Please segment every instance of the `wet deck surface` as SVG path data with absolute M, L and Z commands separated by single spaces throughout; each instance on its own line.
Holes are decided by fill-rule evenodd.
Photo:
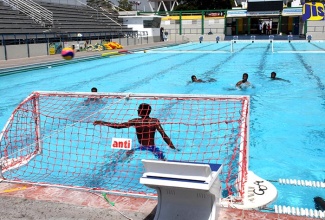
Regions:
M 98 211 L 102 211 L 105 210 L 111 213 L 107 219 L 143 219 L 150 220 L 154 218 L 155 208 L 157 204 L 157 200 L 155 199 L 123 196 L 108 194 L 106 195 L 106 199 L 101 193 L 53 187 L 11 183 L 2 182 L 0 185 L 0 201 L 4 197 L 14 197 L 22 199 L 42 201 L 44 204 L 44 211 L 51 207 L 51 204 L 59 203 L 68 205 L 70 209 L 74 209 L 76 207 L 85 207 L 92 208 Z M 293 220 L 307 219 L 309 218 L 287 215 L 281 215 L 274 213 L 268 213 L 256 211 L 242 210 L 230 208 L 221 208 L 218 220 L 219 219 L 230 220 L 242 219 L 253 220 L 270 219 Z M 75 216 L 75 219 L 96 219 L 92 217 L 88 218 L 80 212 L 81 217 Z M 19 212 L 19 207 L 14 208 Z M 29 207 L 29 209 L 33 209 L 33 207 Z M 70 219 L 68 216 L 66 219 Z

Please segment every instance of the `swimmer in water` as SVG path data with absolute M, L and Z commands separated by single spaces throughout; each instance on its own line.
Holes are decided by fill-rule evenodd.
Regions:
M 251 86 L 251 84 L 248 80 L 248 74 L 246 73 L 244 73 L 241 81 L 237 82 L 236 87 L 242 89 L 242 88 L 246 88 L 250 86 Z
M 271 78 L 270 76 L 271 80 L 279 80 L 289 82 L 291 81 L 284 79 L 276 77 L 276 73 L 275 72 L 271 72 Z
M 216 80 L 212 78 L 209 78 L 209 79 L 205 81 L 201 79 L 196 79 L 198 78 L 194 75 L 192 75 L 191 78 L 192 82 L 204 82 L 202 83 L 207 82 L 215 82 Z

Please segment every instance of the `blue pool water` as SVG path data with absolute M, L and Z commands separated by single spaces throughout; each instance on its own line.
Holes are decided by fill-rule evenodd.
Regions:
M 113 58 L 102 59 L 76 63 L 71 62 L 69 65 L 48 67 L 41 69 L 13 74 L 0 76 L 0 91 L 3 95 L 0 101 L 0 127 L 4 126 L 14 108 L 27 96 L 33 91 L 59 91 L 88 92 L 93 87 L 97 87 L 99 92 L 165 93 L 176 94 L 251 95 L 249 151 L 249 169 L 266 180 L 272 180 L 280 193 L 274 204 L 297 207 L 314 208 L 313 197 L 318 196 L 325 197 L 324 189 L 283 185 L 276 182 L 280 178 L 320 181 L 325 181 L 324 159 L 325 155 L 325 82 L 324 68 L 322 62 L 325 57 L 325 43 L 321 42 L 310 43 L 302 42 L 276 42 L 272 45 L 269 41 L 259 42 L 236 42 L 231 48 L 230 42 L 208 43 L 192 43 L 146 51 Z M 244 90 L 235 89 L 236 82 L 240 80 L 244 71 L 249 74 L 249 80 L 255 87 Z M 199 78 L 204 79 L 215 78 L 216 82 L 195 84 L 189 83 L 191 75 L 195 75 Z M 270 80 L 270 74 L 274 70 L 278 77 L 291 81 Z M 90 185 L 99 184 L 93 181 Z M 102 172 L 108 172 L 103 167 Z M 109 172 L 114 172 L 113 167 Z

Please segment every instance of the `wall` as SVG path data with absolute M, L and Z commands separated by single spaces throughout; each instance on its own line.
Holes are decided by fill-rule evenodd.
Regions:
M 149 37 L 158 36 L 160 35 L 160 29 L 159 24 L 155 27 L 148 28 L 144 28 L 144 24 L 143 26 L 144 21 L 153 21 L 154 18 L 159 20 L 160 22 L 161 17 L 157 16 L 121 16 L 120 18 L 124 19 L 123 20 L 123 24 L 128 26 L 128 28 L 132 28 L 133 31 L 137 31 L 141 32 L 145 31 L 147 32 Z
M 44 43 L 40 44 L 29 44 L 29 47 L 30 57 L 40 56 L 44 56 L 48 54 L 48 45 Z
M 224 34 L 225 22 L 224 18 L 208 18 L 204 19 L 204 35 L 203 33 L 204 39 L 211 41 L 215 41 L 217 35 L 218 36 L 219 36 L 221 40 L 223 40 L 225 36 Z M 194 20 L 182 20 L 182 35 L 186 36 L 188 38 L 192 41 L 193 40 L 197 41 L 202 34 L 202 23 L 201 19 L 196 19 Z M 163 19 L 161 26 L 165 28 L 163 29 L 168 32 L 169 36 L 168 37 L 169 39 L 173 39 L 178 38 L 173 35 L 179 35 L 180 33 L 180 29 L 179 20 L 169 20 Z M 210 32 L 213 34 L 208 34 Z
M 307 21 L 307 31 L 306 36 L 311 35 L 312 35 L 312 40 L 325 40 L 325 24 L 324 20 L 320 20 L 322 21 Z
M 116 39 L 115 41 L 120 44 L 124 47 L 126 45 L 145 45 L 149 43 L 149 44 L 155 42 L 155 41 L 154 37 L 150 37 L 146 38 L 138 37 L 140 38 L 126 38 Z
M 24 44 L 20 45 L 12 45 L 6 46 L 7 54 L 7 58 L 10 59 L 16 59 L 28 57 L 28 49 L 27 44 Z
M 22 58 L 35 57 L 40 56 L 44 56 L 48 55 L 48 44 L 46 43 L 43 43 L 39 44 L 30 44 L 10 45 L 6 46 L 7 56 L 7 60 L 17 59 Z M 144 45 L 144 48 L 147 43 L 152 43 L 158 41 L 159 41 L 159 37 L 139 37 L 137 38 L 122 38 L 112 39 L 112 41 L 114 41 L 120 44 L 124 47 L 135 45 Z M 4 46 L 0 46 L 0 60 L 6 60 L 5 53 L 5 48 Z M 69 46 L 74 45 L 78 43 L 77 41 L 72 41 L 70 42 L 65 42 L 65 46 Z M 91 40 L 90 45 L 94 45 L 97 43 L 102 43 L 102 41 L 100 40 Z
M 220 35 L 213 34 L 213 35 L 204 34 L 204 35 L 197 34 L 193 35 L 195 34 L 187 35 L 186 34 L 182 36 L 184 37 L 182 38 L 186 38 L 188 41 L 193 42 L 199 42 L 199 39 L 202 35 L 203 37 L 203 42 L 216 42 L 216 37 L 219 36 L 221 42 L 222 41 L 224 40 L 224 34 L 223 37 L 220 37 Z
M 10 45 L 6 46 L 7 55 L 7 59 L 15 59 L 31 57 L 39 56 L 43 56 L 48 54 L 47 48 L 47 44 L 45 43 L 41 43 L 43 44 L 26 44 L 14 45 Z M 5 60 L 5 48 L 4 46 L 0 46 L 0 60 Z
M 4 46 L 0 46 L 0 61 L 5 60 L 5 47 Z
M 184 41 L 184 38 L 190 41 L 198 41 L 199 37 L 202 36 L 202 23 L 201 16 L 195 16 L 198 18 L 192 19 L 186 19 L 182 20 L 182 33 L 180 36 L 179 23 L 178 16 L 175 16 L 174 20 L 170 20 L 164 16 L 160 26 L 164 28 L 164 32 L 168 32 L 167 40 L 173 42 Z M 160 28 L 143 28 L 143 20 L 151 20 L 155 17 L 147 16 L 123 16 L 123 24 L 127 24 L 129 28 L 130 27 L 135 31 L 147 31 L 148 35 L 151 42 L 160 42 Z M 217 36 L 219 36 L 220 40 L 224 40 L 225 35 L 223 34 L 224 32 L 225 21 L 224 18 L 206 18 L 204 21 L 204 40 L 209 41 L 215 41 Z M 208 34 L 210 32 L 213 34 Z

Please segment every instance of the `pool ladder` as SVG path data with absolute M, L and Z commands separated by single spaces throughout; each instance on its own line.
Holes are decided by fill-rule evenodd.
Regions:
M 311 209 L 294 207 L 286 206 L 274 205 L 274 209 L 275 213 L 293 215 L 300 216 L 304 216 L 314 218 L 318 218 L 322 219 L 325 218 L 325 211 L 316 210 Z
M 290 179 L 279 179 L 278 183 L 279 182 L 281 184 L 288 185 L 292 185 L 303 186 L 312 187 L 325 188 L 325 182 L 315 181 L 302 180 Z

